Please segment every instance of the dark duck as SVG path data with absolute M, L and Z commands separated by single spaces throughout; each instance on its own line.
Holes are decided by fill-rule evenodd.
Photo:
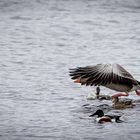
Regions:
M 116 115 L 104 115 L 104 114 L 103 110 L 99 110 L 101 109 L 97 110 L 96 112 L 89 116 L 89 117 L 93 117 L 97 115 L 96 122 L 100 123 L 113 122 L 120 123 L 124 121 L 120 120 L 120 118 L 122 116 Z

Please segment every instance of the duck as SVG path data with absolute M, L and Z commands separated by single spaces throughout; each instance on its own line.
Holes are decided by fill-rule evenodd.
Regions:
M 104 115 L 104 114 L 103 110 L 99 109 L 94 113 L 92 114 L 88 117 L 92 117 L 96 115 L 97 115 L 96 122 L 100 123 L 113 122 L 120 123 L 124 121 L 120 120 L 120 118 L 122 116 L 118 115 Z
M 97 100 L 95 99 L 102 100 L 110 100 L 112 98 L 108 95 L 101 95 L 100 92 L 100 87 L 96 87 L 96 92 L 95 93 L 91 93 L 87 95 L 87 100 Z
M 133 104 L 137 102 L 137 101 L 127 98 L 119 98 L 119 96 L 121 96 L 118 92 L 118 96 L 116 93 L 113 97 L 112 95 L 112 100 L 113 104 L 112 107 L 116 109 L 121 109 L 132 108 L 137 105 Z
M 81 85 L 92 86 L 103 86 L 112 90 L 114 90 L 118 92 L 118 93 L 112 96 L 112 98 L 116 97 L 125 96 L 129 96 L 129 92 L 135 91 L 138 96 L 140 96 L 140 82 L 135 79 L 131 74 L 120 65 L 118 64 L 96 64 L 98 65 L 91 66 L 79 67 L 71 69 L 70 68 L 69 75 L 70 75 L 72 80 L 74 80 L 75 83 L 80 83 Z

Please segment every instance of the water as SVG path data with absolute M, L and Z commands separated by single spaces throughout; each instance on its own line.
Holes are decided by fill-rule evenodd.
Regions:
M 140 136 L 140 108 L 136 107 L 132 109 L 121 110 L 125 122 L 120 124 L 107 124 L 103 125 L 95 123 L 93 118 L 88 117 L 92 112 L 87 112 L 83 109 L 83 105 L 87 103 L 92 103 L 96 104 L 96 101 L 86 101 L 87 94 L 94 92 L 95 87 L 83 87 L 72 82 L 68 74 L 68 69 L 79 66 L 93 65 L 99 63 L 118 63 L 122 65 L 133 74 L 135 78 L 140 79 L 139 69 L 140 51 L 140 0 L 112 0 L 67 0 L 34 0 L 30 1 L 26 0 L 0 0 L 0 80 L 0 140 L 55 140 L 53 139 L 63 140 L 69 139 L 76 140 L 103 140 L 108 139 L 114 140 L 119 139 L 138 140 Z M 109 94 L 114 92 L 102 87 L 102 92 Z M 130 98 L 139 99 L 135 94 L 131 94 Z

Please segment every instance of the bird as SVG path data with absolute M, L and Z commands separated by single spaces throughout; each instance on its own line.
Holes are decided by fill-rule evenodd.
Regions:
M 88 94 L 87 99 L 90 100 L 96 100 L 94 99 L 103 100 L 110 100 L 112 98 L 108 95 L 101 95 L 100 92 L 100 87 L 98 86 L 96 87 L 96 91 L 97 92 Z
M 133 77 L 128 71 L 124 69 L 121 65 L 115 63 L 113 64 L 99 64 L 92 66 L 79 67 L 75 68 L 69 70 L 69 76 L 70 74 L 72 81 L 73 79 L 75 83 L 81 83 L 81 85 L 92 86 L 103 86 L 105 87 L 116 91 L 119 92 L 119 93 L 112 95 L 112 99 L 114 99 L 121 96 L 128 96 L 129 94 L 129 92 L 135 91 L 138 96 L 140 96 L 140 82 Z
M 97 115 L 96 122 L 101 123 L 109 122 L 113 122 L 120 123 L 124 121 L 120 120 L 120 118 L 122 116 L 118 115 L 104 115 L 104 114 L 103 110 L 99 109 L 94 113 L 92 114 L 88 117 L 92 117 L 96 115 Z
M 112 107 L 116 109 L 121 109 L 132 108 L 137 105 L 135 103 L 138 101 L 127 98 L 124 98 L 120 99 L 119 96 L 120 96 L 119 92 L 117 96 L 117 94 L 115 95 L 116 97 L 112 99 L 113 103 L 113 106 Z

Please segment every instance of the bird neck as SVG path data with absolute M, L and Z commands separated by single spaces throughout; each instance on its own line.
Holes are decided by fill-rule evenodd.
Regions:
M 115 104 L 119 102 L 119 98 L 118 97 L 114 97 L 113 99 L 112 97 L 112 102 Z
M 100 92 L 100 87 L 97 87 L 96 90 L 96 95 L 99 96 Z

